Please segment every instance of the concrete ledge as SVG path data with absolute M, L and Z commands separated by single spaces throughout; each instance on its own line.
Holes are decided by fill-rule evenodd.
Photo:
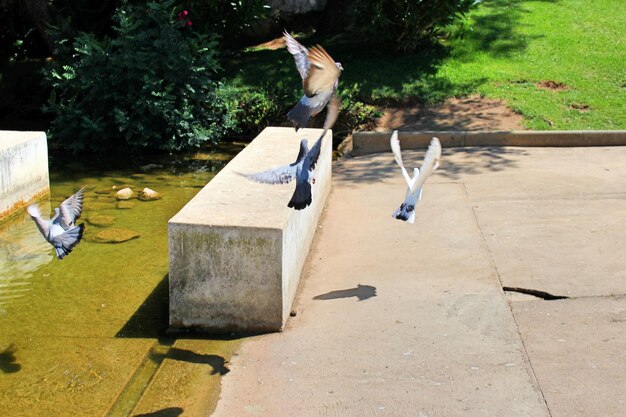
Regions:
M 49 193 L 48 155 L 46 133 L 40 132 L 0 131 L 0 220 L 33 201 Z
M 399 131 L 399 136 L 402 142 L 402 149 L 413 149 L 426 148 L 433 136 L 437 136 L 441 141 L 443 147 L 499 146 L 544 147 L 573 147 L 596 146 L 626 146 L 626 130 L 616 130 L 614 131 L 435 131 L 405 132 Z M 353 143 L 352 155 L 355 156 L 388 151 L 391 132 L 355 132 L 352 139 Z
M 213 333 L 278 331 L 282 329 L 289 314 L 303 267 L 331 186 L 332 132 L 327 132 L 316 169 L 316 181 L 313 187 L 313 203 L 304 210 L 297 211 L 286 207 L 296 185 L 270 185 L 254 183 L 236 173 L 256 172 L 293 162 L 297 156 L 300 139 L 307 137 L 310 148 L 321 133 L 322 129 L 305 129 L 296 133 L 293 128 L 266 128 L 185 206 L 169 222 L 169 276 L 170 306 L 169 317 L 170 329 L 192 329 Z

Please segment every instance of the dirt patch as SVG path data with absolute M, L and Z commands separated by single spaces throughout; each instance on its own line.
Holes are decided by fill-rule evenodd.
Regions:
M 569 105 L 570 108 L 582 112 L 587 112 L 590 110 L 590 106 L 585 104 L 576 103 L 572 103 L 574 104 Z
M 550 80 L 546 80 L 536 83 L 537 87 L 548 90 L 557 91 L 567 90 L 568 88 L 564 83 L 556 81 Z
M 376 131 L 386 131 L 394 129 L 407 131 L 428 130 L 449 130 L 454 131 L 477 130 L 522 130 L 522 116 L 507 107 L 504 101 L 481 97 L 476 95 L 463 98 L 452 98 L 439 105 L 424 105 L 420 104 L 404 107 L 392 107 L 380 109 L 383 114 L 377 122 Z

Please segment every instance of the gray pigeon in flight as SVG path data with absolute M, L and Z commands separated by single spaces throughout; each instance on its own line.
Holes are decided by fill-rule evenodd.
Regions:
M 392 217 L 414 224 L 415 215 L 415 207 L 422 197 L 423 186 L 426 180 L 431 173 L 438 168 L 441 155 L 441 146 L 438 138 L 433 137 L 425 156 L 421 168 L 422 169 L 414 168 L 412 179 L 405 168 L 402 160 L 398 132 L 394 131 L 390 139 L 390 143 L 396 162 L 400 166 L 407 188 L 406 197 L 400 208 L 393 213 Z
M 37 227 L 47 241 L 55 248 L 56 254 L 58 259 L 62 259 L 69 254 L 82 238 L 84 229 L 84 223 L 77 226 L 75 222 L 80 216 L 82 212 L 84 187 L 73 195 L 61 203 L 59 207 L 54 209 L 54 215 L 51 219 L 47 220 L 41 218 L 41 212 L 37 204 L 33 204 L 27 207 L 27 211 L 34 221 Z
M 300 143 L 300 149 L 296 160 L 291 164 L 274 168 L 257 173 L 249 174 L 240 174 L 251 180 L 262 183 L 269 184 L 286 184 L 296 179 L 296 187 L 291 199 L 288 204 L 288 207 L 300 210 L 310 205 L 312 201 L 311 186 L 315 181 L 313 174 L 314 169 L 320 154 L 322 141 L 327 132 L 334 124 L 338 116 L 340 100 L 338 96 L 334 96 L 328 106 L 323 132 L 310 150 L 308 147 L 308 140 L 304 137 Z
M 319 45 L 312 47 L 310 51 L 294 39 L 290 34 L 285 31 L 284 37 L 288 51 L 294 56 L 296 66 L 302 78 L 305 95 L 300 100 L 287 114 L 288 118 L 293 122 L 296 130 L 306 126 L 310 117 L 315 115 L 322 111 L 335 92 L 338 86 L 338 79 L 343 69 L 341 63 L 335 62 L 331 56 Z

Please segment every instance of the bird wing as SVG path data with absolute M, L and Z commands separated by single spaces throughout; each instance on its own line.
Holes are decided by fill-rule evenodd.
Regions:
M 285 184 L 289 183 L 295 179 L 297 171 L 297 166 L 300 165 L 295 163 L 288 165 L 269 169 L 261 172 L 248 174 L 237 173 L 253 181 L 266 184 Z
M 326 131 L 332 128 L 338 117 L 339 112 L 340 108 L 341 100 L 337 95 L 333 95 L 330 100 L 327 106 L 327 111 L 326 116 L 323 127 L 324 131 L 322 135 L 323 136 L 325 135 Z
M 304 159 L 302 168 L 302 172 L 308 172 L 312 171 L 315 167 L 320 154 L 322 141 L 326 133 L 326 130 L 324 130 L 321 136 L 320 136 Z
M 73 249 L 81 240 L 83 236 L 84 228 L 84 224 L 80 224 L 79 226 L 75 226 L 54 237 L 54 238 L 49 241 L 54 246 L 58 259 L 62 259 L 70 253 Z
M 412 181 L 408 173 L 403 164 L 403 160 L 402 160 L 400 144 L 397 129 L 392 134 L 390 140 L 390 144 L 395 160 L 400 167 L 404 179 L 406 183 L 409 188 L 411 187 Z
M 307 154 L 304 159 L 303 164 L 302 172 L 312 171 L 314 169 L 320 154 L 321 150 L 322 141 L 325 136 L 327 131 L 333 126 L 338 116 L 341 99 L 338 96 L 334 95 L 330 101 L 327 108 L 327 112 L 324 124 L 324 129 L 321 135 Z
M 295 62 L 297 68 L 303 80 L 307 77 L 311 65 L 308 56 L 308 50 L 302 45 L 298 42 L 286 31 L 284 31 L 283 35 L 288 51 L 293 55 Z
M 296 178 L 298 167 L 306 157 L 309 151 L 307 138 L 303 138 L 300 143 L 300 149 L 296 161 L 289 165 L 272 168 L 265 171 L 250 174 L 238 173 L 238 174 L 256 182 L 268 184 L 287 184 Z
M 47 241 L 50 229 L 50 222 L 41 218 L 41 214 L 40 209 L 37 204 L 33 204 L 27 207 L 27 211 L 35 223 L 37 227 Z
M 61 203 L 60 208 L 59 206 L 61 215 L 59 220 L 61 225 L 64 229 L 67 229 L 74 226 L 75 221 L 81 216 L 83 208 L 83 200 L 85 187 L 83 187 L 73 195 Z
M 308 140 L 305 138 L 303 138 L 300 143 L 300 147 L 299 152 L 295 161 L 294 164 L 299 164 L 309 151 L 308 144 Z
M 421 188 L 430 174 L 438 167 L 442 152 L 441 145 L 437 137 L 433 137 L 425 156 L 424 161 L 421 167 L 420 173 L 416 181 L 410 187 L 412 195 L 419 193 L 421 194 Z
M 335 88 L 335 83 L 341 72 L 332 58 L 321 46 L 316 45 L 309 51 L 308 56 L 310 63 L 310 67 L 307 75 L 303 82 L 305 93 L 309 98 L 323 91 L 333 91 Z

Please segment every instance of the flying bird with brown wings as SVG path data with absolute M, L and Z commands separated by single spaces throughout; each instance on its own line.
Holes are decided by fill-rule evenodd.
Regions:
M 323 110 L 335 92 L 338 86 L 338 80 L 343 70 L 341 63 L 335 61 L 322 46 L 316 45 L 309 50 L 294 39 L 289 33 L 285 31 L 284 38 L 288 50 L 294 57 L 295 62 L 302 79 L 304 94 L 298 103 L 288 112 L 287 116 L 293 123 L 296 130 L 306 127 L 310 117 L 316 115 Z

